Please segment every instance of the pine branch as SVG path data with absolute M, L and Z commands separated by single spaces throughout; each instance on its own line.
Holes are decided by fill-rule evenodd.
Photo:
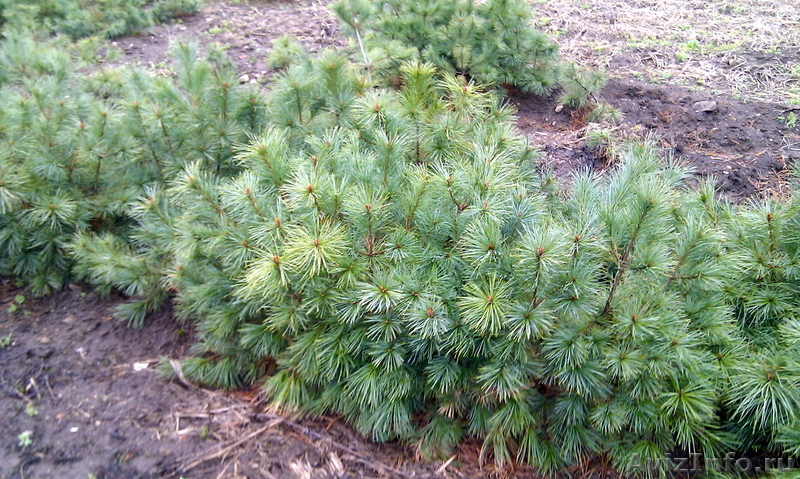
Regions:
M 651 210 L 653 204 L 649 201 L 643 210 L 637 223 L 633 231 L 630 239 L 622 256 L 617 258 L 617 263 L 618 267 L 607 298 L 600 316 L 605 316 L 610 312 L 613 299 L 617 288 L 621 282 L 629 266 L 632 256 L 634 245 L 641 230 L 644 221 L 647 215 Z

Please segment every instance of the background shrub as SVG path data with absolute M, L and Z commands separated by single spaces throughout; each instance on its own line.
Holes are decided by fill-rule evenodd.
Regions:
M 576 108 L 587 108 L 590 121 L 620 121 L 620 114 L 598 97 L 607 79 L 602 72 L 559 62 L 557 45 L 545 35 L 534 28 L 530 3 L 519 0 L 490 0 L 478 3 L 466 0 L 387 0 L 376 2 L 364 0 L 341 0 L 332 7 L 344 26 L 344 31 L 352 36 L 357 58 L 366 65 L 368 71 L 395 85 L 399 79 L 398 68 L 403 62 L 413 58 L 432 63 L 440 71 L 464 76 L 479 83 L 496 87 L 504 86 L 510 93 L 517 90 L 544 96 L 556 89 L 561 91 L 560 103 Z
M 0 0 L 0 27 L 5 28 L 12 25 L 16 28 L 22 25 L 43 29 L 47 31 L 54 30 L 65 34 L 75 40 L 91 36 L 100 36 L 104 38 L 112 38 L 130 34 L 152 25 L 196 12 L 201 4 L 200 0 Z

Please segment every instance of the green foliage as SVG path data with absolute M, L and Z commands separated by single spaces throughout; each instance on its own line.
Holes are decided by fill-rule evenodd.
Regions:
M 38 415 L 40 413 L 39 412 L 35 407 L 32 402 L 28 402 L 25 407 L 25 412 L 28 416 L 32 418 Z
M 282 35 L 273 41 L 273 49 L 267 58 L 267 62 L 272 69 L 282 69 L 303 58 L 306 54 L 305 50 L 301 44 L 296 41 L 289 35 Z
M 510 83 L 545 94 L 560 75 L 564 101 L 578 108 L 603 81 L 597 73 L 557 65 L 553 44 L 528 28 L 528 8 L 509 1 L 368 3 L 351 0 L 335 7 L 355 36 L 363 66 L 332 50 L 309 58 L 283 38 L 273 60 L 279 68 L 268 97 L 242 84 L 223 51 L 213 50 L 201 61 L 192 46 L 176 48 L 175 79 L 97 67 L 84 77 L 74 72 L 99 49 L 92 41 L 73 47 L 59 37 L 42 43 L 20 29 L 8 29 L 0 51 L 0 274 L 20 278 L 39 294 L 81 277 L 106 294 L 114 288 L 133 298 L 116 312 L 134 327 L 173 296 L 179 316 L 196 322 L 200 342 L 175 374 L 223 389 L 261 383 L 272 406 L 311 414 L 338 413 L 371 439 L 414 443 L 428 456 L 448 454 L 468 436 L 483 440 L 483 455 L 501 465 L 520 460 L 549 475 L 599 456 L 624 474 L 665 475 L 665 455 L 676 448 L 718 458 L 731 450 L 796 454 L 800 422 L 800 214 L 800 186 L 792 199 L 733 206 L 719 199 L 713 181 L 688 186 L 689 168 L 662 158 L 653 141 L 618 144 L 600 129 L 592 139 L 598 148 L 611 148 L 618 165 L 605 175 L 577 174 L 568 193 L 559 190 L 550 175 L 538 167 L 536 150 L 514 128 L 512 107 L 474 83 Z M 393 88 L 375 86 L 394 75 Z
M 597 97 L 607 80 L 602 72 L 559 62 L 556 44 L 545 35 L 532 27 L 532 13 L 530 3 L 520 0 L 492 0 L 477 3 L 470 0 L 387 0 L 376 2 L 361 0 L 341 0 L 332 7 L 343 24 L 344 30 L 352 36 L 357 50 L 356 56 L 366 67 L 368 72 L 396 87 L 400 79 L 398 69 L 406 60 L 417 59 L 433 64 L 439 71 L 463 76 L 482 84 L 548 96 L 556 88 L 561 90 L 560 103 L 578 109 L 585 109 L 590 122 L 621 121 L 620 113 Z
M 794 129 L 798 124 L 798 117 L 794 111 L 790 111 L 787 115 L 778 116 L 778 120 L 785 125 L 788 129 Z
M 597 127 L 589 127 L 586 131 L 586 138 L 585 140 L 586 146 L 594 151 L 595 155 L 610 164 L 616 162 L 618 158 L 618 153 L 619 141 L 616 139 L 613 131 L 607 128 Z
M 27 430 L 22 432 L 17 436 L 18 442 L 18 446 L 21 448 L 30 447 L 33 443 L 33 431 Z
M 559 68 L 556 45 L 542 33 L 531 27 L 531 7 L 525 2 L 517 0 L 491 0 L 479 4 L 464 0 L 426 0 L 422 1 L 392 0 L 369 2 L 362 0 L 343 0 L 332 7 L 350 32 L 354 35 L 366 65 L 373 70 L 394 72 L 401 61 L 416 56 L 435 65 L 440 71 L 466 75 L 478 82 L 493 85 L 507 84 L 541 95 L 549 93 L 557 84 Z
M 108 38 L 121 36 L 131 32 L 139 30 L 151 24 L 152 20 L 144 10 L 144 0 L 90 0 L 79 3 L 68 3 L 56 21 L 57 29 L 74 39 L 95 35 L 100 35 Z
M 192 14 L 196 12 L 202 7 L 202 0 L 159 0 L 161 1 L 150 2 L 150 13 L 155 23 L 167 23 L 173 19 L 178 18 Z
M 26 298 L 24 295 L 15 295 L 13 301 L 8 305 L 7 310 L 10 315 L 18 311 L 19 307 L 25 302 Z M 10 334 L 9 339 L 10 341 Z
M 597 97 L 606 82 L 605 74 L 601 71 L 581 67 L 573 63 L 569 63 L 561 66 L 559 73 L 560 84 L 562 92 L 559 100 L 562 105 L 567 105 L 579 109 L 588 109 L 586 118 L 589 122 L 596 123 L 604 122 L 619 123 L 622 119 L 622 113 L 606 102 Z
M 427 455 L 446 454 L 467 436 L 483 438 L 484 453 L 500 465 L 519 460 L 550 474 L 600 454 L 624 474 L 641 462 L 666 468 L 663 457 L 677 447 L 718 457 L 728 450 L 791 450 L 800 402 L 799 336 L 795 317 L 797 224 L 794 202 L 735 208 L 717 199 L 713 182 L 688 188 L 689 169 L 662 160 L 653 143 L 616 145 L 620 165 L 607 176 L 578 175 L 566 198 L 557 193 L 550 177 L 536 168 L 534 150 L 513 130 L 513 112 L 497 98 L 452 74 L 438 82 L 433 65 L 412 62 L 402 66 L 399 90 L 373 89 L 342 56 L 329 51 L 318 58 L 303 60 L 279 74 L 268 102 L 270 125 L 238 148 L 233 160 L 243 169 L 229 176 L 200 163 L 185 163 L 165 188 L 140 200 L 159 209 L 137 208 L 141 233 L 161 230 L 139 243 L 158 253 L 163 284 L 176 293 L 180 315 L 196 319 L 202 342 L 181 368 L 187 378 L 226 389 L 261 381 L 272 406 L 312 413 L 336 412 L 373 439 L 416 443 Z M 104 264 L 90 266 L 91 274 L 104 275 Z
M 239 169 L 231 160 L 234 145 L 244 141 L 249 133 L 259 130 L 263 121 L 263 100 L 257 91 L 239 84 L 230 62 L 221 51 L 210 51 L 208 61 L 197 60 L 193 46 L 176 49 L 177 81 L 153 77 L 141 71 L 99 70 L 90 77 L 80 79 L 61 50 L 20 37 L 20 50 L 6 42 L 4 52 L 15 52 L 2 57 L 9 84 L 0 91 L 0 137 L 2 141 L 0 171 L 0 274 L 19 276 L 38 294 L 62 287 L 70 278 L 85 276 L 107 293 L 113 285 L 129 294 L 148 297 L 144 304 L 123 306 L 131 323 L 139 326 L 145 314 L 162 304 L 167 297 L 161 278 L 161 250 L 152 247 L 151 237 L 172 233 L 168 226 L 155 224 L 145 232 L 129 232 L 129 224 L 147 208 L 159 212 L 159 192 L 165 180 L 191 162 L 199 162 L 220 175 Z M 85 266 L 73 271 L 69 248 L 83 264 L 105 269 L 89 273 Z M 152 206 L 138 202 L 142 196 L 154 199 Z M 25 55 L 47 59 L 41 66 Z M 105 233 L 95 239 L 85 234 L 89 231 Z M 153 257 L 145 261 L 139 257 L 145 250 Z
M 19 27 L 39 28 L 48 31 L 52 29 L 76 39 L 97 35 L 106 38 L 111 38 L 133 33 L 156 23 L 160 23 L 198 11 L 201 0 L 10 0 L 0 0 L 0 28 Z

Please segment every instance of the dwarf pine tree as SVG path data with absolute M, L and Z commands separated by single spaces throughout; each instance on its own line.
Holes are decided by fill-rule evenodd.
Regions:
M 541 95 L 549 93 L 557 81 L 557 47 L 549 38 L 531 27 L 531 10 L 527 3 L 514 0 L 492 0 L 479 4 L 461 0 L 429 0 L 418 2 L 399 0 L 368 2 L 360 0 L 343 0 L 332 7 L 346 27 L 355 37 L 367 65 L 378 68 L 387 64 L 391 66 L 416 51 L 421 59 L 433 63 L 440 71 L 467 75 L 479 82 L 496 85 L 509 84 Z
M 183 46 L 176 49 L 177 79 L 155 78 L 141 71 L 99 70 L 82 82 L 74 72 L 75 65 L 62 47 L 48 46 L 22 33 L 7 38 L 0 53 L 0 70 L 8 82 L 0 91 L 2 97 L 0 173 L 0 274 L 18 276 L 38 294 L 62 287 L 69 279 L 89 273 L 84 269 L 72 271 L 72 262 L 67 253 L 75 234 L 90 230 L 111 234 L 90 248 L 86 237 L 80 237 L 73 251 L 81 262 L 108 268 L 107 273 L 93 273 L 91 279 L 107 292 L 112 284 L 131 294 L 166 297 L 159 270 L 143 271 L 139 261 L 115 262 L 121 252 L 150 242 L 129 237 L 133 202 L 147 192 L 157 191 L 164 180 L 192 161 L 200 161 L 218 174 L 228 174 L 239 168 L 231 162 L 234 144 L 245 140 L 249 132 L 261 130 L 264 112 L 263 100 L 256 90 L 239 85 L 230 62 L 220 51 L 210 50 L 208 60 L 198 61 L 193 47 Z M 145 311 L 140 309 L 124 316 L 140 325 Z M 164 301 L 150 302 L 147 311 Z
M 102 140 L 113 127 L 109 124 L 106 110 L 69 81 L 73 67 L 58 49 L 40 47 L 28 37 L 12 35 L 3 43 L 0 57 L 4 79 L 10 83 L 3 84 L 0 120 L 2 151 L 0 159 L 0 275 L 13 274 L 29 281 L 34 292 L 41 293 L 62 286 L 68 274 L 68 261 L 62 251 L 74 232 L 87 228 L 91 217 L 88 198 L 84 195 L 99 186 L 98 165 L 107 153 Z
M 0 0 L 0 29 L 10 26 L 15 27 L 22 24 L 32 27 L 37 27 L 49 32 L 53 30 L 67 35 L 74 40 L 92 36 L 111 38 L 134 33 L 155 23 L 159 23 L 196 12 L 200 6 L 200 0 Z
M 556 43 L 532 26 L 532 12 L 529 3 L 518 0 L 491 0 L 476 3 L 470 0 L 426 0 L 422 1 L 392 0 L 373 2 L 362 0 L 342 0 L 331 6 L 343 24 L 343 30 L 353 38 L 355 57 L 366 66 L 368 72 L 393 84 L 400 80 L 396 70 L 403 62 L 413 58 L 432 63 L 439 71 L 463 75 L 480 83 L 497 87 L 503 85 L 510 91 L 518 90 L 544 96 L 559 88 L 562 93 L 560 99 L 562 104 L 586 110 L 590 121 L 620 120 L 620 113 L 598 97 L 606 81 L 602 72 L 559 61 Z
M 115 284 L 127 264 L 149 274 L 157 288 L 129 290 L 143 295 L 142 311 L 174 290 L 180 315 L 196 320 L 201 341 L 182 367 L 187 378 L 226 389 L 261 381 L 272 406 L 312 413 L 336 412 L 373 439 L 414 443 L 429 456 L 446 453 L 468 436 L 484 439 L 484 453 L 500 464 L 521 460 L 549 474 L 602 454 L 622 473 L 657 475 L 667 472 L 663 456 L 676 448 L 716 457 L 731 449 L 790 450 L 799 408 L 795 321 L 775 314 L 767 320 L 740 290 L 759 274 L 758 262 L 745 260 L 747 248 L 757 248 L 743 228 L 764 229 L 757 208 L 736 209 L 717 199 L 713 182 L 687 188 L 688 170 L 673 162 L 664 163 L 652 143 L 622 146 L 620 168 L 605 176 L 579 175 L 566 199 L 535 163 L 535 152 L 511 126 L 512 110 L 491 94 L 452 74 L 439 81 L 433 65 L 414 62 L 403 65 L 400 90 L 374 89 L 342 55 L 328 51 L 316 59 L 306 58 L 277 76 L 268 103 L 269 125 L 236 148 L 230 171 L 203 160 L 185 163 L 160 187 L 147 190 L 132 211 L 138 225 L 130 247 L 105 236 L 92 240 L 81 260 L 98 283 Z M 764 288 L 782 291 L 793 284 L 794 221 L 788 209 L 778 216 L 772 253 L 784 269 L 765 280 Z M 118 256 L 115 268 L 90 261 L 101 250 Z M 765 341 L 757 326 L 769 325 L 772 338 Z
M 733 315 L 751 348 L 749 359 L 731 366 L 732 389 L 726 398 L 726 412 L 735 420 L 738 427 L 733 431 L 738 441 L 750 450 L 761 450 L 771 447 L 777 441 L 797 452 L 795 439 L 799 430 L 798 405 L 800 401 L 800 324 L 797 305 L 800 301 L 800 218 L 798 213 L 798 186 L 795 182 L 793 199 L 789 201 L 771 200 L 745 208 L 727 222 L 731 244 L 730 253 L 739 259 L 735 269 L 737 276 L 727 286 L 728 299 L 733 309 Z
M 295 63 L 276 75 L 268 96 L 239 84 L 229 60 L 217 49 L 200 61 L 192 47 L 176 48 L 175 79 L 98 67 L 80 82 L 65 50 L 8 31 L 0 56 L 0 272 L 21 277 L 40 293 L 83 277 L 106 293 L 114 288 L 134 297 L 117 311 L 134 326 L 174 294 L 179 315 L 196 323 L 200 342 L 181 366 L 187 378 L 224 389 L 260 383 L 272 406 L 307 413 L 339 414 L 370 438 L 415 444 L 427 456 L 446 454 L 468 436 L 483 440 L 483 455 L 501 465 L 520 460 L 548 475 L 599 456 L 626 475 L 662 476 L 670 472 L 664 455 L 677 449 L 719 458 L 729 451 L 797 453 L 800 403 L 800 319 L 797 314 L 800 223 L 796 198 L 734 207 L 719 199 L 712 180 L 688 187 L 689 169 L 660 155 L 652 140 L 618 146 L 620 164 L 607 174 L 578 173 L 569 192 L 560 191 L 551 177 L 537 165 L 535 149 L 514 129 L 512 107 L 471 80 L 482 74 L 475 58 L 495 47 L 492 58 L 502 59 L 502 44 L 424 52 L 428 45 L 409 47 L 407 40 L 382 44 L 412 58 L 420 52 L 433 63 L 380 59 L 364 26 L 388 15 L 386 7 L 358 6 L 346 19 L 358 37 L 360 67 L 333 50 L 312 58 L 295 50 L 284 59 Z M 404 21 L 385 28 L 399 39 L 407 22 L 452 10 L 438 31 L 455 40 L 477 28 L 509 29 L 526 16 L 512 3 L 496 0 L 473 6 L 446 2 L 418 3 Z M 393 67 L 399 76 L 393 88 L 376 87 Z M 505 83 L 497 71 L 484 80 Z
M 173 220 L 177 213 L 165 196 L 166 179 L 172 178 L 190 164 L 206 168 L 215 175 L 226 176 L 238 171 L 239 167 L 232 159 L 234 146 L 262 127 L 265 111 L 263 98 L 257 90 L 239 84 L 230 60 L 219 50 L 210 50 L 205 60 L 198 60 L 194 46 L 178 46 L 175 51 L 177 80 L 155 79 L 141 71 L 132 71 L 123 81 L 120 105 L 124 135 L 136 148 L 135 164 L 129 174 L 140 175 L 131 181 L 137 188 L 137 195 L 129 197 L 123 212 L 127 220 L 137 222 L 138 229 L 121 234 L 79 235 L 69 250 L 78 261 L 77 274 L 86 278 L 106 292 L 114 287 L 137 299 L 118 307 L 117 315 L 135 326 L 141 326 L 146 314 L 162 306 L 168 297 L 164 279 L 173 254 L 168 247 L 178 227 Z

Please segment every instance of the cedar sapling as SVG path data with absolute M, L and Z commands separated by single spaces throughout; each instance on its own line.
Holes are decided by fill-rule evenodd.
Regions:
M 730 452 L 797 454 L 800 401 L 799 323 L 800 231 L 797 184 L 792 198 L 734 206 L 719 198 L 714 181 L 689 182 L 690 168 L 661 154 L 654 139 L 614 144 L 615 167 L 606 173 L 578 172 L 566 191 L 539 165 L 537 150 L 514 128 L 514 110 L 492 87 L 506 83 L 543 95 L 560 86 L 564 101 L 580 107 L 602 83 L 599 74 L 559 65 L 554 44 L 530 27 L 529 7 L 510 0 L 371 3 L 347 0 L 334 8 L 355 36 L 355 53 L 327 50 L 312 57 L 286 40 L 274 59 L 277 72 L 268 94 L 240 83 L 229 59 L 217 48 L 200 58 L 192 45 L 175 47 L 174 78 L 154 77 L 140 70 L 94 69 L 88 78 L 77 72 L 80 59 L 93 57 L 63 41 L 5 25 L 0 61 L 0 275 L 17 277 L 41 294 L 81 278 L 106 293 L 116 289 L 132 297 L 116 312 L 133 326 L 141 326 L 147 315 L 172 298 L 179 318 L 195 323 L 199 341 L 181 368 L 187 379 L 227 390 L 259 383 L 271 407 L 307 414 L 338 414 L 372 440 L 400 440 L 430 457 L 447 456 L 467 437 L 482 440 L 482 459 L 501 465 L 527 463 L 543 474 L 559 474 L 598 458 L 625 475 L 655 477 L 670 473 L 665 455 L 679 449 L 718 458 Z
M 354 58 L 363 63 L 368 71 L 391 83 L 396 82 L 398 66 L 412 57 L 431 63 L 440 71 L 465 76 L 482 84 L 546 96 L 556 89 L 561 89 L 560 103 L 587 111 L 589 121 L 620 121 L 620 113 L 600 98 L 599 93 L 606 81 L 602 72 L 559 61 L 557 44 L 533 27 L 533 17 L 530 3 L 518 0 L 490 0 L 480 3 L 467 0 L 385 0 L 378 2 L 359 0 L 341 0 L 331 6 L 343 24 L 343 30 L 353 38 Z
M 755 210 L 734 208 L 716 198 L 714 184 L 686 187 L 689 169 L 663 160 L 653 142 L 619 145 L 620 166 L 607 176 L 578 175 L 566 200 L 550 188 L 551 181 L 536 167 L 534 151 L 510 124 L 511 112 L 498 98 L 451 74 L 438 79 L 432 64 L 404 64 L 400 90 L 359 89 L 358 71 L 328 54 L 290 67 L 277 79 L 273 94 L 293 101 L 270 101 L 273 124 L 235 156 L 245 171 L 226 180 L 195 164 L 185 169 L 168 192 L 178 214 L 169 287 L 177 291 L 180 313 L 197 319 L 202 340 L 194 357 L 184 361 L 185 377 L 219 387 L 235 387 L 261 380 L 272 406 L 314 414 L 339 413 L 371 439 L 413 442 L 428 455 L 448 454 L 466 436 L 483 438 L 485 455 L 501 465 L 520 460 L 550 474 L 602 454 L 624 473 L 660 474 L 666 472 L 660 458 L 677 447 L 713 456 L 735 448 L 770 449 L 791 437 L 784 427 L 798 403 L 798 371 L 789 358 L 797 348 L 783 335 L 773 335 L 780 348 L 761 346 L 749 324 L 737 320 L 734 312 L 756 313 L 753 307 L 738 308 L 734 287 L 750 269 L 737 251 L 733 225 Z M 325 104 L 330 97 L 344 99 L 335 115 Z M 277 362 L 274 374 L 264 378 L 267 357 Z M 642 463 L 661 466 L 661 471 L 639 468 Z M 754 436 L 756 420 L 768 428 Z M 792 245 L 775 243 L 776 253 Z

